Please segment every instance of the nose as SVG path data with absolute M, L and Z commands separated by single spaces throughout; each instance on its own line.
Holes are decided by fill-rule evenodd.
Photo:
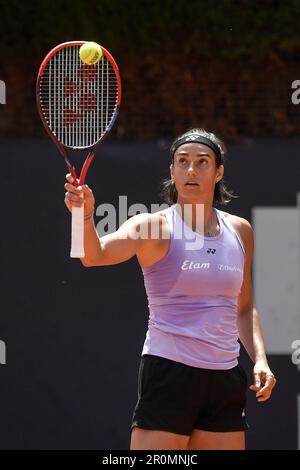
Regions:
M 194 163 L 192 162 L 190 162 L 188 166 L 188 174 L 195 174 L 195 172 Z

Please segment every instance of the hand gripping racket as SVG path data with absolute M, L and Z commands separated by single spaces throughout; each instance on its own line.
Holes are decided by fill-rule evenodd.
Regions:
M 44 59 L 39 69 L 36 86 L 36 94 L 37 104 L 40 116 L 47 132 L 60 151 L 74 180 L 73 184 L 77 186 L 83 184 L 89 167 L 98 145 L 112 128 L 118 113 L 121 101 L 121 80 L 117 64 L 109 52 L 101 46 L 103 54 L 99 62 L 93 65 L 84 64 L 79 58 L 79 50 L 84 41 L 64 42 L 52 49 Z M 72 211 L 71 249 L 70 256 L 76 258 L 84 257 L 84 207 L 78 208 L 73 206 Z M 77 178 L 75 167 L 71 164 L 67 152 L 74 151 L 89 151 L 83 166 L 79 178 Z

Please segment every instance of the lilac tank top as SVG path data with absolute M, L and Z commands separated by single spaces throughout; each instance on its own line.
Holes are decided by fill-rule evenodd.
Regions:
M 151 354 L 163 357 L 195 367 L 210 369 L 229 369 L 237 366 L 240 347 L 238 340 L 237 317 L 237 302 L 243 279 L 243 272 L 245 256 L 244 249 L 238 235 L 222 211 L 214 208 L 219 221 L 220 231 L 216 237 L 204 237 L 191 229 L 183 220 L 177 209 L 177 203 L 164 210 L 170 230 L 170 240 L 168 250 L 164 257 L 149 267 L 142 269 L 145 287 L 148 299 L 149 313 L 148 328 L 142 354 Z M 199 249 L 187 249 L 186 241 L 191 241 L 191 236 L 203 246 Z M 183 238 L 176 235 L 183 232 Z

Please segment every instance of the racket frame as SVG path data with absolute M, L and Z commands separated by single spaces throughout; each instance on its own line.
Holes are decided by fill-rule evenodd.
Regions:
M 111 129 L 118 115 L 122 96 L 122 89 L 120 76 L 118 66 L 114 59 L 107 49 L 100 45 L 102 51 L 113 67 L 117 81 L 117 86 L 118 90 L 117 97 L 117 104 L 112 119 L 104 133 L 100 137 L 97 142 L 90 146 L 85 146 L 75 147 L 66 145 L 59 141 L 50 128 L 42 110 L 42 106 L 40 100 L 40 82 L 45 69 L 52 57 L 58 52 L 64 48 L 72 46 L 81 46 L 88 41 L 68 41 L 55 46 L 45 57 L 40 66 L 38 73 L 36 84 L 36 98 L 38 111 L 46 132 L 57 147 L 64 159 L 70 173 L 74 180 L 73 184 L 77 187 L 84 184 L 87 172 L 95 154 L 97 148 L 107 135 Z M 71 257 L 81 258 L 84 257 L 83 225 L 84 223 L 84 207 L 81 208 L 73 207 L 72 212 L 71 248 Z M 71 164 L 67 153 L 67 149 L 74 151 L 82 151 L 87 150 L 89 151 L 81 170 L 79 178 L 77 176 L 75 166 Z

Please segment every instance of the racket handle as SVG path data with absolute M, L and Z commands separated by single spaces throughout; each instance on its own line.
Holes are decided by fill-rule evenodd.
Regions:
M 70 258 L 81 258 L 85 256 L 84 247 L 84 206 L 80 207 L 72 207 L 72 216 L 71 239 L 71 247 Z

